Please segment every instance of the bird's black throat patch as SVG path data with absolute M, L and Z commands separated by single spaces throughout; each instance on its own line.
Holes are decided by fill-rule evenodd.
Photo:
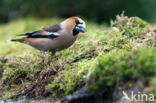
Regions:
M 80 32 L 78 31 L 77 31 L 74 27 L 73 32 L 73 36 L 75 36 Z

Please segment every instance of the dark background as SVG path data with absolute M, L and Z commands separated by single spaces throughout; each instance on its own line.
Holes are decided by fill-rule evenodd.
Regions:
M 0 21 L 1 23 L 10 21 L 11 20 L 21 17 L 35 17 L 39 18 L 54 17 L 60 17 L 79 16 L 95 21 L 99 22 L 104 22 L 109 21 L 114 18 L 117 14 L 121 14 L 123 10 L 124 12 L 125 10 L 125 15 L 132 16 L 138 16 L 145 20 L 149 21 L 150 22 L 156 22 L 156 10 L 155 12 L 156 6 L 156 0 L 0 0 Z

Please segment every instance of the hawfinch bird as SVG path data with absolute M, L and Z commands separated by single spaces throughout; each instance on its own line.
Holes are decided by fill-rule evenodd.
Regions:
M 18 39 L 13 39 L 10 41 L 16 41 L 22 43 L 27 44 L 41 51 L 41 53 L 44 53 L 45 51 L 49 51 L 53 54 L 57 51 L 62 50 L 69 47 L 76 41 L 77 37 L 80 32 L 84 33 L 86 31 L 86 27 L 85 23 L 81 18 L 77 17 L 71 17 L 67 19 L 59 24 L 53 25 L 55 26 L 46 27 L 40 30 L 23 34 L 20 35 L 24 36 L 26 36 L 25 37 Z

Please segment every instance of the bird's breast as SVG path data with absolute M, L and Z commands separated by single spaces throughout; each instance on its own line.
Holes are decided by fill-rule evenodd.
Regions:
M 77 37 L 69 34 L 70 35 L 60 35 L 60 37 L 58 37 L 55 41 L 57 42 L 58 48 L 58 49 L 62 49 L 67 48 L 70 46 L 76 41 Z

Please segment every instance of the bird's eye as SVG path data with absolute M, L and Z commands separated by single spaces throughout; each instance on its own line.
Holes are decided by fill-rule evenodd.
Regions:
M 78 24 L 83 24 L 83 23 L 77 20 L 75 20 L 75 23 Z
M 75 23 L 77 24 L 81 23 L 77 20 L 75 20 Z

